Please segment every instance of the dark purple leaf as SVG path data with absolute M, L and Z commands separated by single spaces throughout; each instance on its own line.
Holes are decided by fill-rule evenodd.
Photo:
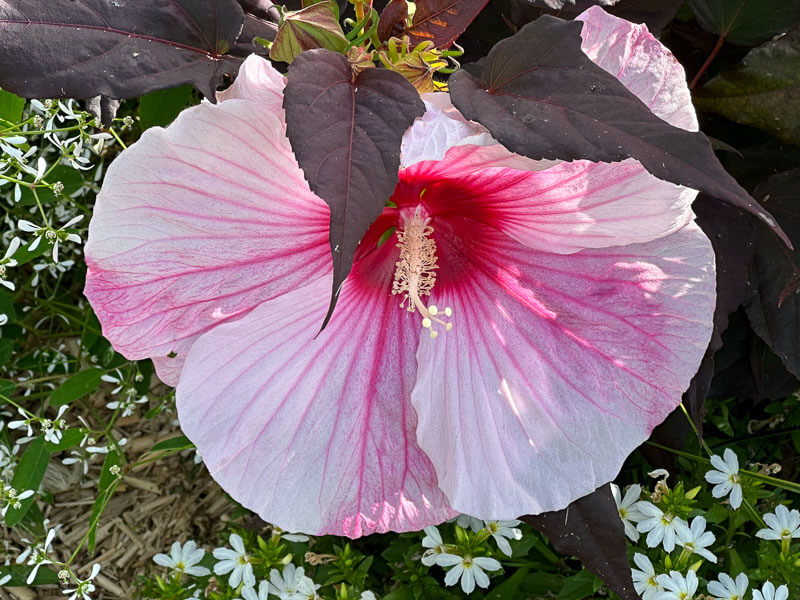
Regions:
M 377 32 L 378 36 L 381 41 L 385 41 L 394 36 L 400 37 L 406 25 L 406 21 L 408 14 L 408 5 L 406 0 L 391 0 L 381 12 Z
M 251 14 L 259 19 L 271 21 L 278 23 L 280 16 L 279 10 L 271 0 L 237 0 L 245 12 Z
M 268 56 L 269 50 L 262 45 L 254 41 L 256 37 L 271 41 L 275 39 L 278 29 L 278 25 L 268 20 L 246 13 L 243 28 L 236 42 L 230 52 L 231 55 L 243 58 L 252 53 L 258 54 L 262 56 Z
M 86 110 L 94 116 L 104 127 L 108 127 L 112 123 L 120 104 L 119 100 L 110 98 L 106 96 L 97 96 L 86 101 Z
M 755 202 L 718 161 L 706 136 L 700 132 L 690 132 L 670 125 L 653 114 L 648 107 L 613 76 L 594 64 L 581 50 L 581 23 L 545 15 L 494 46 L 486 58 L 459 71 L 450 80 L 451 99 L 466 118 L 480 122 L 502 143 L 511 150 L 534 159 L 586 159 L 598 162 L 615 162 L 632 156 L 656 177 L 696 189 L 756 214 L 789 243 L 771 215 Z
M 800 298 L 796 293 L 786 294 L 800 274 L 800 257 L 797 252 L 790 252 L 776 241 L 769 231 L 759 227 L 754 263 L 754 272 L 757 279 L 756 292 L 746 306 L 746 311 L 753 329 L 780 358 L 788 370 L 796 377 L 800 377 Z M 792 240 L 800 244 L 800 169 L 795 169 L 771 177 L 756 188 L 754 194 L 769 206 Z
M 411 26 L 406 29 L 401 33 L 410 36 L 412 47 L 426 40 L 431 40 L 436 48 L 448 48 L 466 29 L 488 2 L 488 0 L 418 0 Z
M 213 102 L 215 89 L 225 70 L 236 67 L 225 55 L 239 36 L 244 20 L 242 9 L 235 0 L 173 0 L 169 2 L 110 2 L 103 0 L 0 0 L 0 86 L 23 97 L 71 97 L 86 98 L 103 95 L 115 98 L 135 97 L 149 91 L 191 83 Z
M 355 249 L 372 222 L 379 216 L 397 184 L 402 135 L 415 119 L 424 114 L 424 106 L 413 86 L 399 74 L 385 69 L 365 69 L 355 77 L 349 61 L 342 55 L 321 48 L 301 53 L 289 67 L 283 105 L 286 112 L 287 134 L 299 163 L 312 190 L 329 205 L 331 213 L 330 237 L 334 274 L 331 304 L 323 328 L 331 316 L 340 288 L 351 268 Z
M 712 337 L 700 367 L 684 397 L 684 403 L 698 428 L 702 433 L 702 411 L 705 398 L 709 390 L 714 372 L 714 355 L 722 346 L 722 335 L 727 328 L 730 316 L 751 297 L 754 291 L 754 282 L 751 276 L 751 265 L 755 251 L 756 235 L 754 226 L 745 213 L 733 207 L 713 202 L 701 195 L 693 205 L 698 223 L 711 241 L 715 253 L 717 276 L 717 294 Z
M 683 403 L 702 436 L 703 429 L 702 411 L 715 373 L 715 355 L 723 344 L 722 335 L 728 327 L 730 315 L 752 296 L 754 289 L 751 266 L 755 249 L 756 232 L 750 219 L 743 211 L 730 206 L 714 202 L 701 195 L 693 205 L 698 223 L 711 241 L 715 253 L 717 277 L 717 295 L 712 336 L 704 357 L 683 398 Z M 686 436 L 691 430 L 683 411 L 679 408 L 653 431 L 650 440 L 669 447 L 679 449 L 684 446 Z M 666 469 L 673 474 L 675 470 L 675 455 L 646 444 L 641 448 L 648 460 L 654 467 Z
M 611 5 L 607 1 L 601 0 L 511 0 L 511 19 L 520 27 L 525 24 L 544 14 L 553 14 L 562 18 L 571 19 L 593 5 L 600 5 L 608 12 L 632 22 L 646 24 L 650 31 L 657 34 L 675 17 L 684 0 L 619 0 Z
M 608 485 L 604 485 L 594 492 L 575 501 L 563 510 L 521 517 L 526 522 L 547 536 L 557 551 L 563 554 L 575 556 L 581 560 L 586 568 L 599 577 L 623 600 L 639 600 L 632 583 L 631 570 L 628 559 L 623 525 Z

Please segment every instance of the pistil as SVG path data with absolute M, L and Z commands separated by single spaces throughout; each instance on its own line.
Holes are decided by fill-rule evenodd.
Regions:
M 430 330 L 429 334 L 431 338 L 437 338 L 438 332 L 434 327 L 434 323 L 438 323 L 449 331 L 453 324 L 440 316 L 452 317 L 452 308 L 446 307 L 440 312 L 436 305 L 425 306 L 420 297 L 429 295 L 436 281 L 437 258 L 435 241 L 432 237 L 433 227 L 429 225 L 429 219 L 423 219 L 418 208 L 412 217 L 406 220 L 403 227 L 396 231 L 400 256 L 397 262 L 393 285 L 392 294 L 404 294 L 400 306 L 411 312 L 418 310 L 422 317 L 422 326 Z

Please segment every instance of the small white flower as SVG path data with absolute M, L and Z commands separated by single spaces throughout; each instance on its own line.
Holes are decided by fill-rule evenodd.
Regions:
M 439 556 L 437 564 L 444 567 L 451 567 L 445 577 L 445 584 L 450 587 L 460 580 L 462 590 L 467 594 L 472 593 L 476 584 L 482 588 L 489 588 L 489 578 L 483 570 L 496 571 L 501 569 L 501 565 L 497 560 L 486 557 L 473 557 L 469 554 L 458 556 L 448 554 Z
M 281 529 L 277 527 L 273 526 L 272 536 L 275 537 L 276 536 L 287 541 L 292 542 L 308 542 L 310 538 L 306 535 L 298 533 L 294 533 L 286 532 Z M 198 460 L 195 460 L 195 464 L 199 464 L 202 459 Z M 197 456 L 197 452 L 195 452 L 195 457 Z
M 252 566 L 249 561 L 249 557 L 246 552 L 242 538 L 237 534 L 233 533 L 229 538 L 229 543 L 235 549 L 221 548 L 215 548 L 212 555 L 219 561 L 214 566 L 214 573 L 218 575 L 230 574 L 228 581 L 229 585 L 234 589 L 238 587 L 240 583 L 244 583 L 244 587 L 254 587 L 256 582 Z
M 748 578 L 745 573 L 741 573 L 737 576 L 735 582 L 728 574 L 720 573 L 718 581 L 712 581 L 708 583 L 707 588 L 708 593 L 713 596 L 715 600 L 744 600 L 745 595 L 749 582 Z
M 739 464 L 737 455 L 730 449 L 726 448 L 723 454 L 723 459 L 717 455 L 711 456 L 711 463 L 716 468 L 705 473 L 705 478 L 709 483 L 716 484 L 712 491 L 713 497 L 718 498 L 724 497 L 730 493 L 730 504 L 732 508 L 737 509 L 741 506 L 743 495 L 739 471 Z
M 676 532 L 678 544 L 694 553 L 703 557 L 713 563 L 717 563 L 717 557 L 706 548 L 715 542 L 714 534 L 706 530 L 706 522 L 705 518 L 701 516 L 697 516 L 692 521 L 689 529 L 679 528 Z
M 55 444 L 60 444 L 62 437 L 62 433 L 66 428 L 66 422 L 61 418 L 68 408 L 68 405 L 62 405 L 59 409 L 57 416 L 53 421 L 46 419 L 42 422 L 42 431 L 45 441 Z
M 648 547 L 654 548 L 663 543 L 664 550 L 671 553 L 675 546 L 677 531 L 688 529 L 686 522 L 681 518 L 664 512 L 650 502 L 640 501 L 635 505 L 644 517 L 637 525 L 637 530 L 641 533 L 648 533 L 646 541 Z
M 20 429 L 27 428 L 27 437 L 31 437 L 33 433 L 32 423 L 37 420 L 35 417 L 27 418 L 27 414 L 22 408 L 18 408 L 18 413 L 24 418 L 21 420 L 17 420 L 11 421 L 7 423 L 9 429 Z
M 785 505 L 777 505 L 775 512 L 764 515 L 764 520 L 769 528 L 761 529 L 756 533 L 757 537 L 768 540 L 788 540 L 794 538 L 800 538 L 800 511 L 794 509 L 790 511 Z
M 788 600 L 788 589 L 786 585 L 781 585 L 776 589 L 772 583 L 768 581 L 769 582 L 764 583 L 760 591 L 755 589 L 753 591 L 753 600 Z
M 474 532 L 480 531 L 483 527 L 483 521 L 474 517 L 464 514 L 462 514 L 457 517 L 456 521 L 457 525 L 463 529 L 470 529 Z
M 172 544 L 169 555 L 159 553 L 152 558 L 156 564 L 191 575 L 198 576 L 208 575 L 210 572 L 207 568 L 200 566 L 196 566 L 203 558 L 206 552 L 202 549 L 197 547 L 195 541 L 189 540 L 183 546 L 177 541 Z
M 77 588 L 63 590 L 64 595 L 71 594 L 67 600 L 76 600 L 79 596 L 84 600 L 91 600 L 89 594 L 95 591 L 95 586 L 91 582 L 98 574 L 101 568 L 100 564 L 94 563 L 90 576 L 85 580 L 77 580 Z
M 363 592 L 362 592 L 359 600 L 377 600 L 377 598 L 373 592 L 369 591 L 365 591 Z
M 8 318 L 7 314 L 4 313 L 0 313 L 0 327 L 1 327 L 7 324 L 9 319 Z
M 512 556 L 512 550 L 508 540 L 512 539 L 519 540 L 522 538 L 522 531 L 515 527 L 522 522 L 518 520 L 510 520 L 508 521 L 484 521 L 485 527 L 491 534 L 501 552 L 508 556 Z
M 422 541 L 422 546 L 428 549 L 424 553 L 421 559 L 422 564 L 429 567 L 435 564 L 439 564 L 438 560 L 441 556 L 449 554 L 448 550 L 449 546 L 445 545 L 442 540 L 441 536 L 436 526 L 429 526 L 424 528 L 425 536 Z
M 642 600 L 653 600 L 657 594 L 663 591 L 662 587 L 658 583 L 656 574 L 653 565 L 648 557 L 637 552 L 634 556 L 634 561 L 640 570 L 636 569 L 632 569 L 632 578 L 636 592 L 641 595 Z
M 639 537 L 639 533 L 636 528 L 636 523 L 642 520 L 644 516 L 638 509 L 636 505 L 641 494 L 641 486 L 634 484 L 629 487 L 623 499 L 619 486 L 611 482 L 611 491 L 621 519 L 623 523 L 626 536 L 634 542 L 638 541 Z
M 281 600 L 304 600 L 308 598 L 312 599 L 317 597 L 316 591 L 320 586 L 316 584 L 308 577 L 304 575 L 304 569 L 289 562 L 284 568 L 282 574 L 275 569 L 270 570 L 270 577 L 269 592 L 274 595 L 278 596 Z
M 245 600 L 268 600 L 269 589 L 269 585 L 267 581 L 262 580 L 259 585 L 258 592 L 256 592 L 254 588 L 251 587 L 242 589 L 242 598 Z
M 657 582 L 665 589 L 655 596 L 653 600 L 693 600 L 696 591 L 698 586 L 698 579 L 694 571 L 689 570 L 685 578 L 680 572 L 675 571 L 671 571 L 669 575 L 664 574 L 657 576 Z
M 46 537 L 44 544 L 38 544 L 34 546 L 30 546 L 16 558 L 17 564 L 21 564 L 27 559 L 26 564 L 33 567 L 26 581 L 27 586 L 32 584 L 40 567 L 49 564 L 53 562 L 47 558 L 47 553 L 51 551 L 50 545 L 51 545 L 56 533 L 55 529 L 50 529 Z

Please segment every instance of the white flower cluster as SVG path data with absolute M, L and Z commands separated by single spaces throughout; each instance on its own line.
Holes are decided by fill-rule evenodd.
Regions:
M 679 572 L 673 570 L 668 574 L 657 574 L 649 558 L 637 552 L 633 560 L 639 569 L 632 569 L 632 576 L 636 592 L 640 594 L 643 600 L 695 600 L 699 582 L 695 572 L 690 569 L 685 576 Z M 749 583 L 747 575 L 740 572 L 735 579 L 723 572 L 718 579 L 707 584 L 707 593 L 715 600 L 744 600 Z M 785 584 L 777 588 L 769 580 L 758 590 L 752 590 L 752 600 L 788 600 L 788 588 Z
M 612 483 L 611 487 L 620 517 L 624 525 L 626 535 L 633 541 L 638 541 L 640 533 L 647 533 L 646 542 L 647 546 L 653 548 L 661 545 L 666 552 L 672 552 L 677 544 L 682 547 L 687 554 L 697 554 L 713 563 L 717 563 L 717 557 L 707 549 L 716 541 L 714 534 L 706 530 L 706 519 L 700 516 L 694 518 L 690 524 L 680 517 L 665 512 L 651 502 L 638 500 L 642 491 L 641 486 L 635 484 L 629 487 L 623 498 L 618 487 Z
M 500 562 L 493 558 L 484 556 L 475 556 L 470 553 L 460 552 L 456 546 L 444 543 L 437 527 L 429 526 L 424 529 L 425 535 L 422 541 L 422 546 L 427 549 L 422 555 L 421 562 L 427 566 L 437 565 L 448 569 L 444 580 L 446 585 L 451 586 L 459 582 L 463 591 L 469 595 L 477 586 L 486 589 L 489 585 L 489 578 L 485 571 L 496 571 L 502 568 Z M 507 556 L 512 556 L 512 549 L 509 540 L 520 540 L 523 534 L 516 526 L 520 524 L 519 520 L 507 521 L 482 521 L 466 515 L 462 515 L 456 520 L 459 526 L 477 533 L 481 532 L 494 540 L 499 550 Z

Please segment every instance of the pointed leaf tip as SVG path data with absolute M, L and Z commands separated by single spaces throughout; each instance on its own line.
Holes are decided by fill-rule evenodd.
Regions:
M 773 218 L 722 168 L 705 134 L 675 127 L 658 117 L 616 78 L 592 61 L 581 49 L 581 23 L 545 15 L 494 46 L 485 59 L 458 72 L 450 80 L 451 98 L 465 117 L 485 125 L 497 139 L 512 151 L 534 159 L 590 160 L 596 162 L 613 162 L 634 157 L 655 177 L 701 191 L 755 214 L 775 231 L 790 248 L 792 243 Z
M 385 69 L 368 68 L 355 74 L 347 57 L 321 48 L 299 54 L 289 68 L 283 105 L 286 112 L 287 134 L 296 157 L 312 190 L 330 206 L 330 242 L 334 275 L 330 308 L 321 328 L 329 321 L 343 283 L 351 268 L 357 245 L 373 221 L 380 215 L 398 180 L 401 138 L 416 118 L 424 114 L 424 105 L 414 87 L 399 74 Z

